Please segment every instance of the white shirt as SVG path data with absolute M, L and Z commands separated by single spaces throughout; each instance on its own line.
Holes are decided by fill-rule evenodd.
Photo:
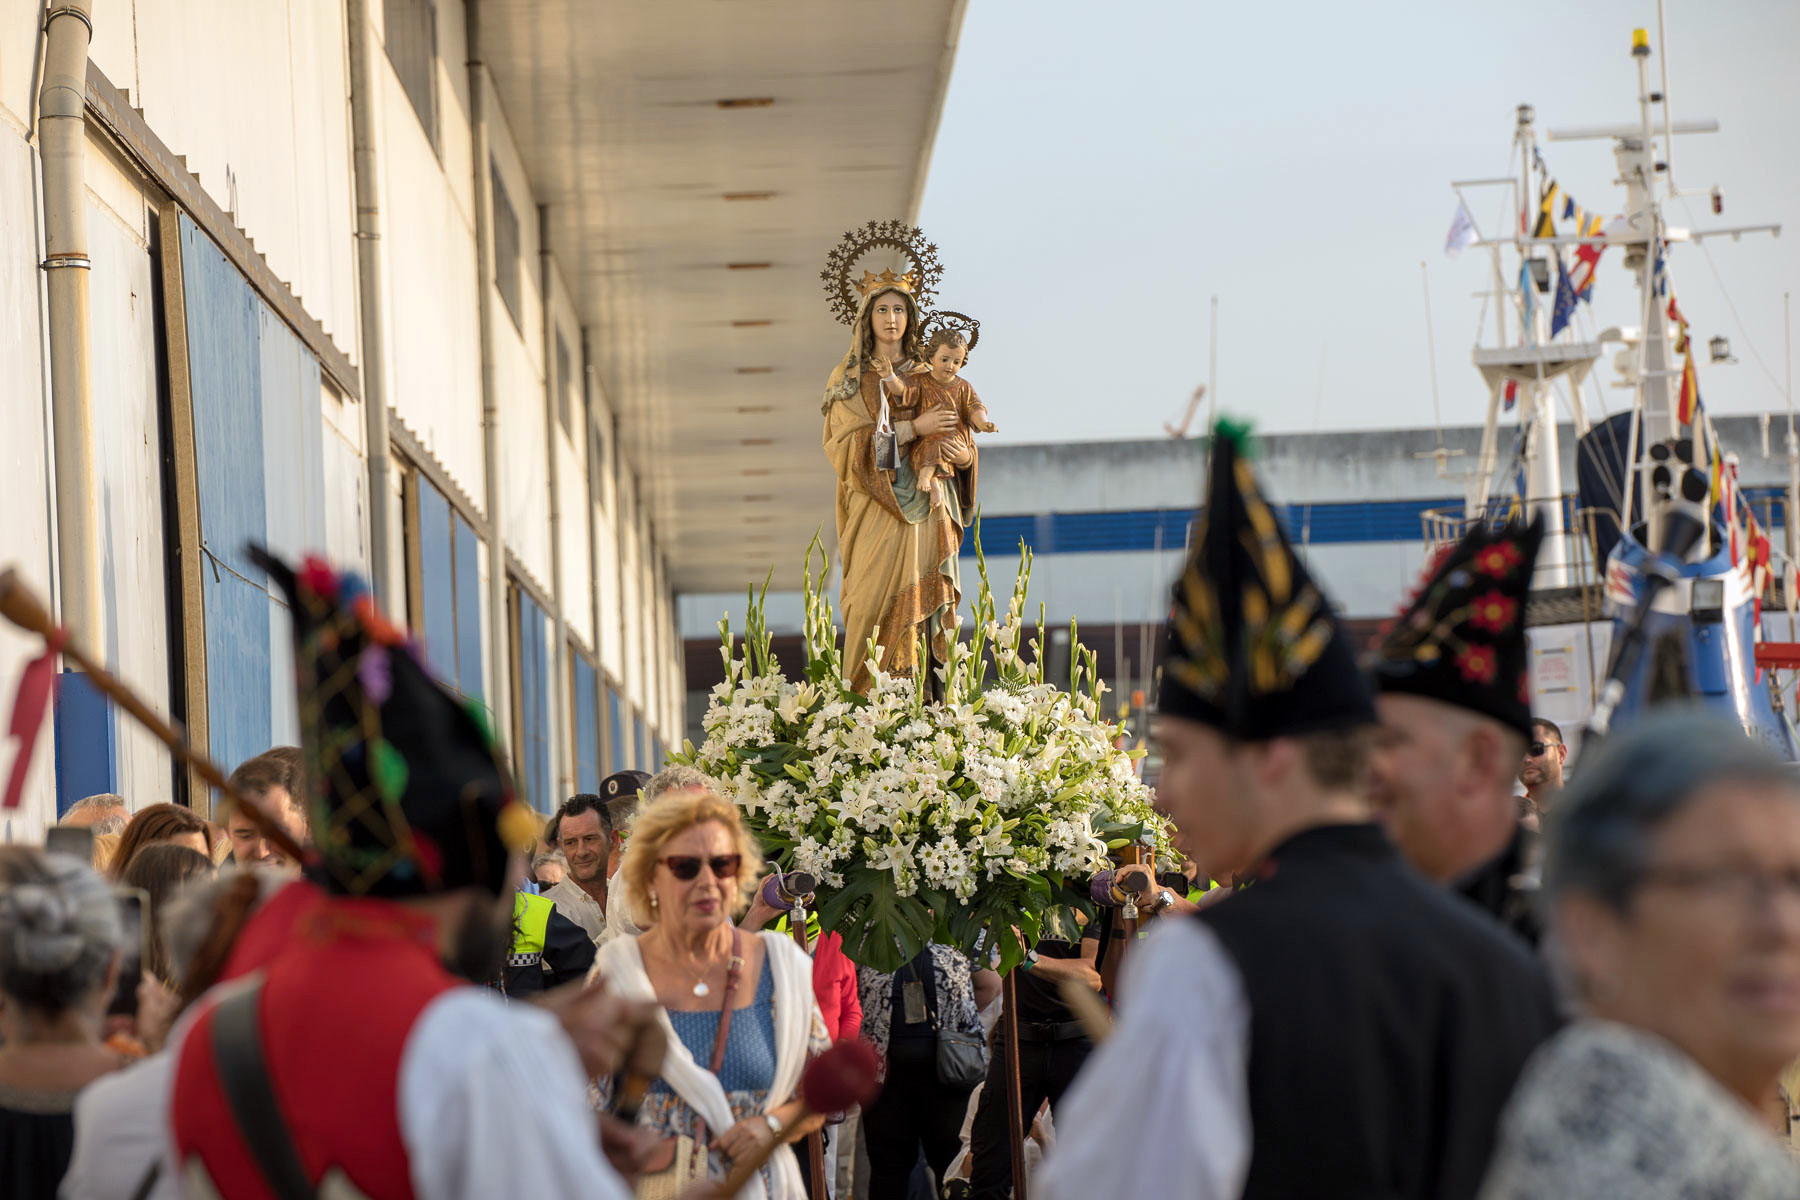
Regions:
M 579 1057 L 554 1017 L 527 1004 L 508 1004 L 490 990 L 470 986 L 447 991 L 428 1004 L 412 1028 L 402 1052 L 397 1092 L 401 1132 L 418 1200 L 485 1200 L 505 1196 L 580 1196 L 594 1200 L 631 1200 L 632 1194 L 601 1153 Z M 171 1131 L 164 1127 L 166 1165 L 175 1159 Z M 167 1083 L 158 1112 L 170 1110 Z
M 70 1165 L 57 1193 L 64 1200 L 114 1200 L 131 1196 L 152 1167 L 161 1162 L 166 1139 L 166 1121 L 173 1061 L 166 1050 L 93 1082 L 78 1094 L 74 1109 L 75 1140 Z M 179 1193 L 166 1169 L 159 1172 L 149 1200 L 176 1200 Z
M 559 913 L 581 927 L 597 944 L 607 928 L 608 916 L 598 902 L 571 878 L 565 878 L 539 894 L 551 901 Z M 614 894 L 609 890 L 609 901 L 614 901 Z
M 1112 1035 L 1094 1051 L 1057 1111 L 1058 1141 L 1034 1181 L 1034 1193 L 1047 1200 L 1089 1200 L 1143 1183 L 1153 1184 L 1159 1200 L 1234 1200 L 1242 1194 L 1251 1155 L 1252 1134 L 1246 1073 L 1249 1050 L 1249 1008 L 1240 973 L 1211 930 L 1197 920 L 1166 921 L 1130 951 L 1119 986 L 1118 1020 Z
M 634 922 L 628 913 L 629 905 L 622 889 L 614 890 L 621 873 L 616 873 L 608 879 L 608 891 L 609 901 L 606 914 L 606 928 L 597 941 L 603 945 L 621 937 L 637 937 L 645 931 Z

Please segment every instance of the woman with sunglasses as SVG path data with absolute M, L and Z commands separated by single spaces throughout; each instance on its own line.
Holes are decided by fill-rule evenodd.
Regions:
M 695 1178 L 723 1176 L 733 1163 L 780 1139 L 791 1142 L 820 1126 L 817 1118 L 786 1128 L 801 1111 L 796 1089 L 806 1059 L 826 1048 L 826 1035 L 812 987 L 810 958 L 782 934 L 742 932 L 733 921 L 746 907 L 761 871 L 762 857 L 733 804 L 707 791 L 668 792 L 638 812 L 618 875 L 632 918 L 646 933 L 607 942 L 601 949 L 592 974 L 624 997 L 658 1002 L 669 1047 L 660 1076 L 651 1083 L 637 1119 L 660 1138 L 636 1189 L 641 1200 L 669 1198 Z M 802 1179 L 793 1151 L 782 1147 L 742 1193 L 746 1200 L 804 1200 Z M 601 1106 L 612 1108 L 616 1088 L 613 1079 L 598 1081 Z

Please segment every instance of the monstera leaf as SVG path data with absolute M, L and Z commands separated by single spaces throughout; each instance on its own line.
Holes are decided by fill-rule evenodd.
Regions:
M 918 896 L 897 896 L 889 873 L 860 866 L 847 873 L 845 886 L 830 894 L 822 894 L 818 912 L 822 928 L 836 930 L 842 936 L 844 953 L 854 962 L 880 972 L 892 974 L 932 942 L 937 918 Z

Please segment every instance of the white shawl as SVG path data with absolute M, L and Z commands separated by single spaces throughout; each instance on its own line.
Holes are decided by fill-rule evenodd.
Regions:
M 782 933 L 759 932 L 772 971 L 776 1070 L 764 1112 L 772 1110 L 793 1099 L 806 1060 L 817 1003 L 812 986 L 812 959 Z M 706 1121 L 709 1131 L 716 1136 L 737 1123 L 720 1080 L 697 1062 L 675 1031 L 664 1009 L 657 1012 L 669 1047 L 661 1071 L 662 1080 Z M 601 976 L 617 994 L 632 999 L 656 1002 L 655 992 L 645 970 L 637 938 L 620 937 L 601 945 L 590 977 Z M 798 1162 L 790 1148 L 783 1148 L 771 1160 L 773 1195 L 767 1194 L 759 1171 L 739 1194 L 741 1200 L 803 1200 L 804 1192 Z M 739 981 L 754 993 L 755 981 Z

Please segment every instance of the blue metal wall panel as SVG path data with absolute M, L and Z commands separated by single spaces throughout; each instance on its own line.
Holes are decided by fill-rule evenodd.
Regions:
M 480 609 L 481 593 L 477 535 L 472 526 L 459 515 L 451 513 L 454 542 L 455 637 L 457 650 L 456 676 L 459 688 L 465 695 L 479 700 L 485 698 L 483 652 Z
M 597 793 L 600 780 L 600 733 L 598 719 L 595 669 L 579 655 L 571 655 L 576 790 L 580 792 Z
M 456 600 L 454 586 L 451 511 L 447 498 L 421 476 L 417 483 L 421 619 L 421 632 L 428 664 L 433 673 L 452 685 L 458 684 L 457 661 Z
M 630 744 L 634 759 L 632 766 L 640 770 L 645 769 L 644 764 L 650 761 L 650 757 L 646 750 L 646 729 L 641 716 L 634 712 L 632 719 L 632 739 Z
M 251 289 L 208 238 L 183 217 L 181 237 L 202 542 L 207 559 L 202 565 L 203 601 L 206 629 L 210 753 L 227 768 L 270 747 L 272 712 L 269 602 L 263 576 L 246 558 L 245 545 L 267 538 L 258 302 Z
M 54 708 L 55 781 L 57 814 L 60 819 L 76 801 L 91 795 L 118 792 L 116 728 L 110 702 L 90 681 L 86 673 L 65 671 L 58 675 Z
M 615 688 L 609 685 L 606 690 L 606 700 L 608 723 L 608 750 L 607 773 L 611 774 L 631 768 L 632 755 L 625 741 L 626 727 L 623 705 Z
M 520 775 L 530 804 L 542 811 L 550 810 L 552 781 L 547 684 L 548 657 L 544 612 L 522 591 L 517 593 L 518 615 L 519 694 L 517 698 L 521 738 L 518 752 Z

